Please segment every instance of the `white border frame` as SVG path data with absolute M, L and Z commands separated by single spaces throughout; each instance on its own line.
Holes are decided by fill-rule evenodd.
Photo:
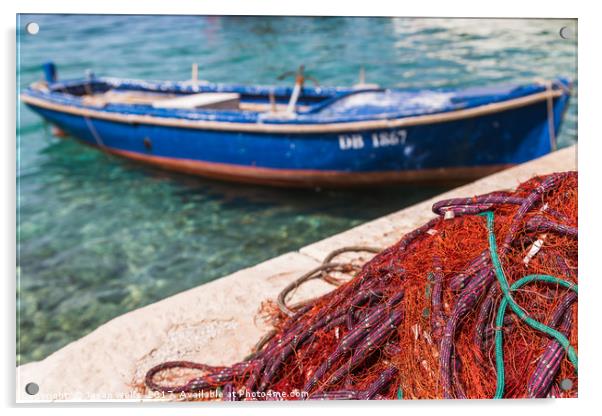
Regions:
M 75 2 L 67 0 L 20 0 L 17 4 L 2 2 L 2 56 L 5 64 L 1 66 L 4 96 L 0 103 L 1 124 L 5 133 L 2 142 L 1 186 L 4 229 L 0 252 L 4 273 L 5 336 L 2 345 L 3 354 L 2 389 L 5 406 L 14 406 L 15 314 L 15 168 L 15 31 L 16 13 L 64 13 L 181 14 L 327 15 L 370 16 L 513 17 L 578 18 L 579 38 L 579 107 L 578 130 L 579 134 L 580 206 L 581 231 L 580 240 L 580 313 L 579 326 L 581 370 L 579 376 L 579 399 L 541 401 L 523 400 L 495 402 L 491 401 L 434 401 L 391 403 L 358 403 L 252 404 L 243 410 L 263 415 L 288 413 L 305 415 L 320 408 L 327 411 L 344 408 L 345 414 L 370 412 L 454 414 L 505 415 L 509 412 L 528 411 L 565 415 L 591 411 L 599 406 L 602 369 L 599 348 L 602 344 L 599 327 L 602 288 L 599 264 L 595 263 L 599 254 L 601 230 L 600 210 L 595 204 L 601 201 L 599 188 L 601 145 L 602 138 L 598 130 L 601 90 L 600 42 L 602 22 L 593 2 L 577 2 L 550 0 L 543 2 L 529 2 L 514 0 L 495 2 L 461 0 L 449 1 L 422 1 L 416 2 L 373 0 L 366 2 L 304 0 L 300 2 L 269 0 L 232 0 L 228 1 L 178 0 L 100 0 Z M 206 406 L 177 405 L 177 410 L 158 405 L 152 406 L 130 405 L 121 411 L 142 410 L 159 415 L 174 411 L 198 415 L 200 408 L 204 412 L 231 414 L 234 408 L 222 405 Z M 99 409 L 90 409 L 98 405 L 88 405 L 86 412 L 103 413 L 118 410 L 119 405 L 104 405 Z M 38 410 L 45 413 L 63 414 L 67 411 L 83 412 L 81 408 L 69 409 L 57 404 L 54 409 Z M 30 411 L 37 411 L 39 406 L 20 406 Z

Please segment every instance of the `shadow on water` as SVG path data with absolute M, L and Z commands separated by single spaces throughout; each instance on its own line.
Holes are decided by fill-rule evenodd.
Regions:
M 165 184 L 171 187 L 171 195 L 176 198 L 183 204 L 208 200 L 218 201 L 225 209 L 256 210 L 284 207 L 306 214 L 321 212 L 334 216 L 351 220 L 369 220 L 413 204 L 451 188 L 453 186 L 408 184 L 344 189 L 299 188 L 295 189 L 254 185 L 215 180 L 187 175 L 151 167 L 108 154 L 104 154 L 90 148 L 85 148 L 72 139 L 55 141 L 42 152 L 50 158 L 38 167 L 52 176 L 60 177 L 64 187 L 73 188 L 97 188 L 99 180 L 125 179 L 121 176 L 126 175 L 126 182 L 135 178 L 144 178 L 152 182 Z
M 373 219 L 423 200 L 451 188 L 451 186 L 421 185 L 406 184 L 367 188 L 335 189 L 291 189 L 231 183 L 182 175 L 176 173 L 144 167 L 137 164 L 121 160 L 128 168 L 141 170 L 154 179 L 168 181 L 177 186 L 174 195 L 180 198 L 182 202 L 195 200 L 196 196 L 217 200 L 225 208 L 256 211 L 278 207 L 290 207 L 301 214 L 308 215 L 320 213 L 352 221 Z

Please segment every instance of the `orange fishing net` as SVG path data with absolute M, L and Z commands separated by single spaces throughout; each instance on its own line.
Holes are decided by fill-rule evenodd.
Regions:
M 299 306 L 292 316 L 273 310 L 276 327 L 270 338 L 248 359 L 229 367 L 214 367 L 179 361 L 160 364 L 147 372 L 146 384 L 151 390 L 178 392 L 200 391 L 220 388 L 224 400 L 275 399 L 388 399 L 527 397 L 575 397 L 577 393 L 576 359 L 577 341 L 577 172 L 568 172 L 533 178 L 511 192 L 502 191 L 476 197 L 440 201 L 433 206 L 436 218 L 405 236 L 396 244 L 377 255 L 351 280 L 325 295 Z M 178 367 L 193 368 L 199 375 L 182 385 L 167 386 L 155 381 L 155 374 Z M 553 276 L 513 288 L 526 275 Z M 511 307 L 500 318 L 500 305 L 504 299 Z M 549 329 L 538 329 L 532 325 L 533 320 Z M 503 284 L 504 277 L 510 287 L 506 295 Z M 520 309 L 518 314 L 511 306 L 513 302 Z M 574 357 L 566 352 L 574 350 Z

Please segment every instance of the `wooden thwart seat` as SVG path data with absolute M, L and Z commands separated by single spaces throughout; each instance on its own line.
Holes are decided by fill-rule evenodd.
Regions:
M 187 95 L 174 98 L 153 101 L 151 105 L 155 108 L 188 109 L 200 109 L 204 108 L 209 109 L 228 109 L 235 110 L 239 109 L 240 99 L 240 94 L 236 93 L 200 93 Z

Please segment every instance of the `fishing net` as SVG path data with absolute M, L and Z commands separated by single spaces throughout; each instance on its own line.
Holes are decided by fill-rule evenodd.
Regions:
M 532 178 L 513 191 L 501 191 L 475 197 L 446 200 L 434 204 L 433 210 L 437 217 L 408 234 L 364 265 L 355 277 L 323 296 L 292 307 L 272 304 L 265 308 L 272 317 L 275 328 L 246 360 L 227 367 L 215 367 L 184 361 L 167 362 L 149 369 L 144 383 L 151 390 L 166 392 L 199 392 L 218 388 L 224 400 L 286 399 L 394 399 L 576 397 L 577 393 L 577 172 L 567 172 Z M 190 379 L 179 386 L 164 384 L 169 372 L 183 368 L 193 371 Z

